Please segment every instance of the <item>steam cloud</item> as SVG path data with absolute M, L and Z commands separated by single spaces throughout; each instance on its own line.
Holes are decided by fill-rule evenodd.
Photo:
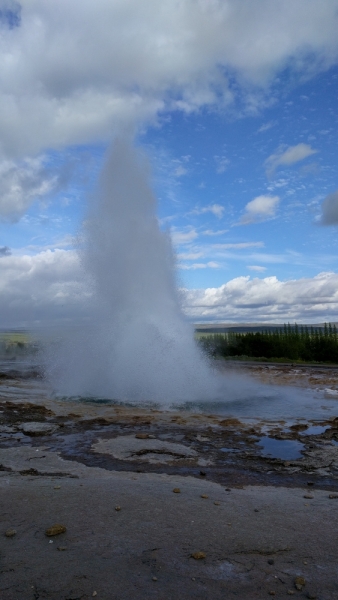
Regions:
M 85 326 L 64 336 L 48 357 L 47 373 L 57 391 L 68 396 L 98 396 L 123 400 L 137 400 L 173 401 L 215 397 L 217 380 L 194 342 L 192 328 L 184 318 L 175 282 L 173 257 L 169 235 L 160 231 L 156 216 L 156 202 L 147 180 L 147 162 L 125 139 L 118 139 L 102 173 L 98 191 L 91 201 L 88 216 L 84 226 L 81 247 L 83 275 L 92 293 L 87 296 L 90 318 Z

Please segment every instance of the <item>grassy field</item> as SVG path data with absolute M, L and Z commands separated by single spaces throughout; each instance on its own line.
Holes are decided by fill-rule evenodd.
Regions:
M 37 346 L 36 342 L 33 338 L 29 332 L 22 330 L 16 330 L 14 331 L 0 331 L 0 356 L 4 358 L 10 358 L 36 352 Z

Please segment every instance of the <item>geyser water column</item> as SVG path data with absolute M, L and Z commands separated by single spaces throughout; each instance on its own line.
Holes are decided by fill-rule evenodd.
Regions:
M 169 235 L 160 230 L 156 214 L 156 201 L 149 184 L 149 168 L 145 157 L 131 145 L 128 139 L 118 138 L 115 143 L 101 174 L 98 189 L 91 199 L 83 231 L 80 253 L 85 279 L 91 288 L 90 319 L 69 336 L 63 336 L 49 363 L 48 372 L 54 387 L 60 394 L 102 397 L 121 400 L 171 402 L 215 397 L 216 379 L 194 340 L 193 329 L 183 315 L 175 280 L 174 259 Z

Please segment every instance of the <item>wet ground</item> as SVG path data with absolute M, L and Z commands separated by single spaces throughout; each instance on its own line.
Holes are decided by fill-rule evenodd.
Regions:
M 191 600 L 222 600 L 234 597 L 251 600 L 273 596 L 287 598 L 292 595 L 320 600 L 335 600 L 338 596 L 337 548 L 338 456 L 338 370 L 302 369 L 292 367 L 232 366 L 232 376 L 243 378 L 249 372 L 255 383 L 292 390 L 283 406 L 283 395 L 263 393 L 261 405 L 256 393 L 254 400 L 262 412 L 253 416 L 246 411 L 251 402 L 229 403 L 218 413 L 203 407 L 198 410 L 159 410 L 153 407 L 134 407 L 103 402 L 64 400 L 53 397 L 34 365 L 7 363 L 0 370 L 0 600 L 87 600 L 94 597 L 103 600 Z M 62 525 L 61 533 L 49 538 L 45 533 L 55 524 Z M 270 416 L 263 415 L 269 403 Z
M 324 403 L 328 388 L 331 402 L 337 411 L 326 418 L 324 409 L 322 419 L 290 418 L 271 419 L 228 416 L 187 411 L 168 411 L 91 402 L 64 401 L 49 397 L 36 367 L 14 369 L 13 365 L 0 373 L 0 448 L 30 445 L 37 448 L 42 447 L 57 453 L 64 459 L 112 471 L 150 472 L 204 478 L 226 486 L 255 485 L 295 486 L 308 485 L 330 490 L 338 489 L 338 395 L 336 401 L 335 393 L 338 389 L 338 369 L 254 365 L 235 367 L 245 374 L 250 368 L 250 374 L 266 384 L 292 385 L 309 390 L 311 385 L 319 396 L 318 404 Z

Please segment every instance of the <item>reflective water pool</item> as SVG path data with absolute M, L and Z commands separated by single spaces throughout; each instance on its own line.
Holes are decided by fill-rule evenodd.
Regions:
M 304 445 L 296 440 L 278 440 L 267 436 L 263 436 L 257 441 L 258 445 L 263 447 L 261 454 L 264 456 L 268 456 L 274 458 L 278 458 L 284 460 L 295 460 L 302 457 L 301 452 L 304 449 Z

